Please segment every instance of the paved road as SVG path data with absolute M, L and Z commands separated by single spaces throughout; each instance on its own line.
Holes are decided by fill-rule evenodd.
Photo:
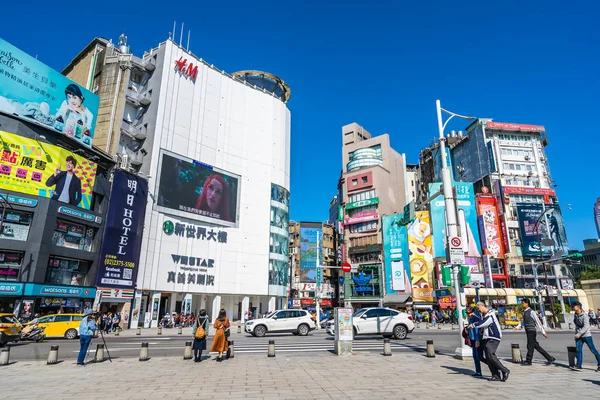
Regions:
M 301 355 L 312 353 L 332 352 L 334 347 L 333 338 L 327 335 L 323 331 L 313 332 L 306 337 L 299 337 L 288 334 L 270 335 L 263 338 L 258 338 L 243 334 L 238 334 L 234 331 L 231 338 L 235 343 L 236 354 L 266 354 L 269 340 L 275 340 L 277 353 L 284 353 L 288 356 Z M 192 340 L 189 335 L 177 335 L 175 331 L 165 331 L 163 336 L 137 336 L 130 334 L 117 337 L 110 335 L 104 336 L 112 358 L 134 358 L 139 356 L 139 349 L 142 342 L 148 342 L 151 356 L 155 358 L 171 356 L 182 356 L 186 341 Z M 391 341 L 393 352 L 424 352 L 427 339 L 433 339 L 436 350 L 439 354 L 453 355 L 458 343 L 458 331 L 430 329 L 421 329 L 411 333 L 407 339 L 402 341 L 396 340 Z M 56 339 L 38 343 L 25 342 L 11 345 L 11 361 L 46 360 L 51 345 L 59 345 L 59 358 L 65 360 L 76 359 L 79 348 L 79 341 Z M 556 358 L 564 363 L 568 360 L 566 347 L 573 344 L 573 333 L 560 331 L 550 333 L 548 339 L 539 336 L 538 340 L 546 350 Z M 499 356 L 507 358 L 511 358 L 511 343 L 519 343 L 524 357 L 526 350 L 526 338 L 524 332 L 503 331 L 504 339 L 499 349 Z M 354 341 L 353 348 L 355 352 L 381 352 L 383 347 L 383 339 L 375 337 L 360 337 Z M 89 352 L 92 359 L 97 344 L 102 343 L 102 338 L 93 339 Z M 594 365 L 593 355 L 586 350 L 584 357 L 585 364 Z M 600 348 L 600 331 L 594 331 L 594 337 Z M 542 361 L 537 352 L 533 358 Z M 209 346 L 213 338 L 209 337 Z
M 274 358 L 256 354 L 239 355 L 222 363 L 205 360 L 200 363 L 185 361 L 180 357 L 153 358 L 143 363 L 134 358 L 123 358 L 108 362 L 77 367 L 73 359 L 49 366 L 43 361 L 18 362 L 2 368 L 2 400 L 43 399 L 71 399 L 100 400 L 113 399 L 197 399 L 342 400 L 387 399 L 402 400 L 435 399 L 441 396 L 445 399 L 471 399 L 479 396 L 487 399 L 528 400 L 551 399 L 597 399 L 600 382 L 600 374 L 589 368 L 576 372 L 559 365 L 548 367 L 537 364 L 529 367 L 507 364 L 512 371 L 508 382 L 492 382 L 472 377 L 472 363 L 441 355 L 427 359 L 421 352 L 405 351 L 396 353 L 391 357 L 384 357 L 374 352 L 359 352 L 347 357 L 338 357 L 327 352 L 293 355 L 289 353 L 279 354 Z

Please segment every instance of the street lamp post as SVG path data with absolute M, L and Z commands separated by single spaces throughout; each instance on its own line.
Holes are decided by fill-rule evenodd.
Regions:
M 459 236 L 459 227 L 457 217 L 457 212 L 452 183 L 451 174 L 447 161 L 446 148 L 446 139 L 444 135 L 444 129 L 446 125 L 452 118 L 457 117 L 468 120 L 473 120 L 475 117 L 468 117 L 457 114 L 441 108 L 440 101 L 436 99 L 436 108 L 439 134 L 440 150 L 442 162 L 442 182 L 446 213 L 447 233 L 446 237 L 448 253 L 450 248 L 450 238 Z M 454 280 L 454 288 L 458 317 L 460 344 L 455 353 L 458 358 L 465 358 L 472 357 L 472 350 L 466 345 L 462 339 L 462 331 L 465 326 L 465 322 L 463 316 L 463 307 L 460 279 L 460 264 L 451 264 Z M 451 116 L 443 124 L 442 117 L 442 111 Z

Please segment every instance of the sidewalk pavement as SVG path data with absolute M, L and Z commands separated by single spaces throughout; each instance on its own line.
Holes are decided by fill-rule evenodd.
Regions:
M 597 398 L 600 385 L 600 374 L 591 369 L 575 372 L 563 365 L 545 366 L 538 364 L 529 367 L 503 362 L 512 372 L 507 382 L 488 382 L 484 379 L 471 377 L 473 363 L 439 355 L 434 358 L 426 358 L 422 352 L 401 352 L 388 357 L 372 353 L 359 353 L 352 356 L 340 357 L 327 353 L 320 355 L 305 355 L 290 357 L 280 354 L 275 357 L 239 355 L 232 359 L 220 363 L 207 359 L 200 363 L 184 360 L 180 357 L 158 358 L 143 362 L 133 359 L 120 359 L 79 367 L 71 361 L 49 366 L 42 362 L 20 362 L 0 368 L 2 379 L 2 394 L 4 399 L 105 399 L 109 398 L 130 399 L 254 399 L 399 399 L 461 399 L 484 395 L 486 399 Z M 484 365 L 484 373 L 489 373 Z

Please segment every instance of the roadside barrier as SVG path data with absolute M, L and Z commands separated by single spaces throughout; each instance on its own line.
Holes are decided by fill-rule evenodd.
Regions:
M 149 359 L 148 342 L 145 342 L 141 344 L 139 359 L 139 361 L 146 361 Z
M 511 344 L 512 359 L 512 363 L 521 363 L 522 361 L 522 357 L 519 344 Z
M 190 341 L 186 342 L 185 341 L 185 346 L 183 359 L 185 360 L 189 360 L 193 358 L 192 351 L 192 342 Z
M 268 349 L 268 357 L 275 357 L 275 342 L 274 340 L 270 340 L 269 342 Z
M 99 363 L 104 361 L 104 344 L 98 344 L 97 347 L 94 359 L 94 362 Z
M 0 356 L 0 365 L 8 365 L 10 361 L 10 347 L 5 347 L 1 349 Z
M 426 355 L 429 358 L 433 358 L 435 357 L 435 353 L 433 340 L 427 340 Z
M 58 362 L 58 354 L 59 346 L 51 346 L 47 361 L 47 365 L 51 365 L 59 363 Z
M 386 356 L 390 356 L 392 355 L 392 351 L 391 346 L 390 339 L 385 338 L 383 342 L 384 343 L 383 348 L 383 355 Z

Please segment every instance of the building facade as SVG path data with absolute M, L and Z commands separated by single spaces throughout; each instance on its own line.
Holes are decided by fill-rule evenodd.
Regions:
M 596 201 L 594 205 L 594 218 L 596 226 L 598 238 L 600 239 L 600 196 Z
M 290 268 L 292 276 L 290 291 L 289 306 L 295 308 L 300 308 L 315 312 L 317 300 L 324 315 L 330 315 L 333 308 L 337 303 L 336 293 L 337 285 L 337 270 L 325 266 L 336 266 L 337 252 L 335 246 L 335 232 L 334 225 L 328 223 L 308 222 L 292 222 L 290 224 L 290 238 L 289 242 Z
M 374 137 L 362 127 L 354 123 L 342 127 L 342 140 L 343 172 L 338 185 L 341 209 L 340 214 L 343 218 L 343 228 L 340 232 L 342 262 L 349 262 L 352 266 L 352 271 L 342 275 L 343 289 L 339 295 L 353 307 L 357 307 L 382 303 L 385 295 L 384 287 L 385 281 L 383 266 L 381 223 L 381 216 L 402 212 L 409 199 L 409 187 L 405 155 L 400 154 L 391 148 L 389 135 L 385 134 Z
M 14 62 L 0 66 L 0 84 L 2 91 L 0 98 L 0 136 L 2 147 L 0 172 L 0 313 L 13 313 L 23 321 L 28 321 L 36 314 L 79 313 L 92 306 L 96 295 L 95 281 L 100 247 L 105 226 L 110 187 L 110 172 L 114 165 L 111 157 L 91 145 L 97 112 L 97 96 L 11 45 L 0 39 L 0 53 L 11 54 Z M 74 109 L 69 101 L 69 96 L 82 102 Z
M 140 264 L 131 316 L 131 326 L 156 326 L 164 314 L 175 312 L 190 313 L 205 309 L 214 319 L 222 307 L 231 319 L 241 319 L 246 309 L 253 309 L 256 315 L 284 306 L 288 288 L 288 248 L 290 141 L 290 112 L 286 105 L 290 95 L 289 87 L 276 76 L 258 71 L 242 71 L 232 74 L 220 70 L 169 40 L 138 57 L 131 54 L 122 36 L 118 45 L 96 39 L 64 71 L 75 78 L 91 77 L 93 87 L 103 94 L 102 125 L 97 137 L 98 144 L 108 149 L 122 167 L 149 180 L 148 199 L 140 259 Z

